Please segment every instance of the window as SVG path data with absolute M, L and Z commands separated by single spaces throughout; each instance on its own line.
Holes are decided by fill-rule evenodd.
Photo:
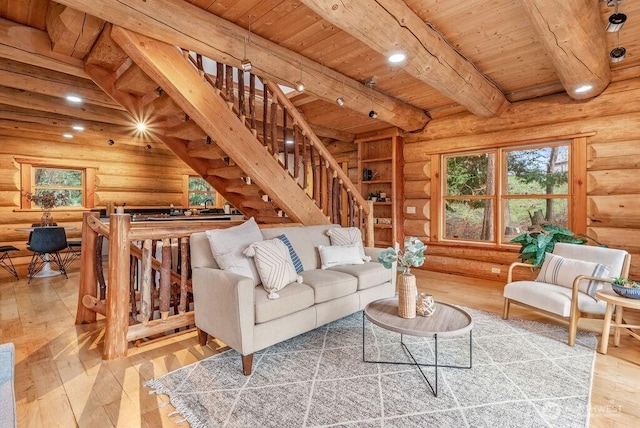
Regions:
M 65 195 L 67 197 L 60 199 L 63 206 L 74 206 L 79 207 L 83 206 L 83 181 L 84 174 L 82 170 L 74 169 L 65 169 L 38 167 L 32 167 L 33 174 L 31 192 L 37 195 L 46 192 L 52 192 Z
M 94 208 L 94 194 L 97 166 L 89 165 L 85 162 L 81 162 L 65 160 L 32 158 L 14 158 L 21 165 L 21 209 L 40 209 L 37 205 L 24 196 L 29 193 L 38 195 L 47 192 L 61 193 L 67 196 L 64 200 L 62 206 L 72 208 Z
M 207 182 L 203 178 L 195 176 L 188 176 L 188 207 L 200 207 L 206 204 L 208 207 L 217 206 L 216 202 L 217 196 L 215 189 Z
M 569 227 L 572 193 L 569 184 L 571 161 L 571 141 L 563 141 L 516 148 L 502 148 L 466 153 L 459 153 L 443 156 L 444 183 L 442 202 L 442 228 L 441 239 L 503 244 L 519 234 L 535 226 L 549 223 Z

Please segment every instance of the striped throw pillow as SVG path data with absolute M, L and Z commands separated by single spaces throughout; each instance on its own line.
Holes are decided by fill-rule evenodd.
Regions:
M 570 288 L 572 288 L 574 279 L 580 275 L 585 275 L 604 279 L 608 278 L 610 269 L 608 265 L 567 258 L 550 253 L 546 256 L 536 281 L 554 284 Z M 584 280 L 579 283 L 578 289 L 582 292 L 594 297 L 597 290 L 603 287 L 604 282 L 595 280 Z
M 249 257 L 253 257 L 264 289 L 269 293 L 268 299 L 276 299 L 280 297 L 276 292 L 293 282 L 302 282 L 302 277 L 297 275 L 287 247 L 280 239 L 273 239 L 255 242 L 250 245 L 244 250 L 244 254 Z
M 283 234 L 276 237 L 279 239 L 287 246 L 295 269 L 298 274 L 303 272 L 304 268 L 300 259 L 286 235 Z

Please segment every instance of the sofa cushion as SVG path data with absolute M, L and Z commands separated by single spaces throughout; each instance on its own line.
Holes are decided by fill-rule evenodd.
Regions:
M 314 302 L 314 292 L 309 286 L 298 283 L 292 283 L 279 291 L 280 298 L 273 300 L 268 298 L 268 294 L 263 287 L 255 287 L 254 295 L 255 301 L 255 323 L 258 324 L 280 318 L 307 308 L 313 306 Z
M 285 234 L 301 260 L 304 270 L 318 269 L 320 266 L 320 261 L 317 249 L 318 245 L 331 245 L 329 237 L 326 234 L 326 230 L 340 226 L 328 224 L 326 225 L 300 226 L 271 227 L 262 229 L 262 234 L 265 239 L 271 239 L 277 237 L 278 235 Z
M 302 272 L 303 283 L 314 289 L 314 299 L 315 303 L 320 303 L 328 301 L 354 293 L 357 289 L 357 278 L 351 275 L 332 270 L 315 269 Z
M 364 262 L 357 244 L 350 244 L 348 245 L 320 246 L 318 248 L 321 261 L 321 269 L 326 269 L 335 266 L 342 265 L 363 264 Z
M 339 245 L 345 245 L 354 244 L 358 245 L 359 251 L 364 262 L 372 261 L 370 257 L 366 255 L 364 250 L 361 232 L 359 228 L 355 227 L 342 227 L 340 228 L 333 228 L 328 230 L 327 234 L 330 238 L 332 246 Z
M 277 238 L 253 243 L 245 249 L 244 254 L 249 257 L 253 257 L 263 286 L 268 293 L 268 299 L 277 299 L 279 296 L 276 292 L 282 289 L 288 284 L 292 282 L 302 282 L 302 278 L 297 275 L 296 270 L 294 266 L 288 249 L 284 242 Z
M 569 288 L 573 288 L 573 282 L 578 275 L 585 275 L 594 277 L 607 278 L 609 274 L 609 268 L 607 265 L 568 258 L 553 254 L 547 254 L 536 281 L 541 282 L 559 285 Z M 597 290 L 603 287 L 604 282 L 595 280 L 584 280 L 579 283 L 578 288 L 580 291 L 594 297 Z
M 237 274 L 252 278 L 255 286 L 260 284 L 260 279 L 253 259 L 247 257 L 242 253 L 251 243 L 263 240 L 262 235 L 253 217 L 242 224 L 224 229 L 207 230 L 206 232 L 214 259 L 221 269 L 230 271 Z
M 332 267 L 330 270 L 337 271 L 348 274 L 357 278 L 358 282 L 357 289 L 362 290 L 374 287 L 392 280 L 392 271 L 383 267 L 382 263 L 372 262 L 367 262 L 367 263 L 356 265 L 344 265 Z

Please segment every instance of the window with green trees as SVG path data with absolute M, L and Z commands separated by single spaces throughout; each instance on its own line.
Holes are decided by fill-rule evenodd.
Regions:
M 57 195 L 64 195 L 58 198 L 60 206 L 68 206 L 79 207 L 83 206 L 84 188 L 84 171 L 79 169 L 54 168 L 40 167 L 33 167 L 32 191 L 36 196 L 46 192 L 52 192 Z
M 539 225 L 552 224 L 568 227 L 571 193 L 569 184 L 570 170 L 570 142 L 562 141 L 534 146 L 502 148 L 466 153 L 459 153 L 443 156 L 444 184 L 442 200 L 442 239 L 483 242 L 502 244 L 523 232 Z
M 205 205 L 205 201 L 208 207 L 216 206 L 216 192 L 210 184 L 200 177 L 194 176 L 189 176 L 188 190 L 189 196 L 189 207 L 200 207 Z

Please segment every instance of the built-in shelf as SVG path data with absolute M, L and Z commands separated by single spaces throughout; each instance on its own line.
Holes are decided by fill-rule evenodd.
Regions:
M 374 224 L 374 228 L 379 229 L 392 229 L 392 225 L 388 224 Z
M 392 160 L 392 157 L 383 157 L 379 158 L 375 158 L 362 160 L 362 163 L 366 164 L 370 163 L 383 162 L 387 162 Z

